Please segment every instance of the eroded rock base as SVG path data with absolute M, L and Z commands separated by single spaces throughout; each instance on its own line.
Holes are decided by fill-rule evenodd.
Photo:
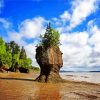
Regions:
M 63 82 L 64 81 L 59 75 L 55 75 L 55 73 L 52 73 L 52 74 L 48 76 L 44 75 L 39 75 L 39 77 L 37 77 L 35 81 L 41 82 L 54 83 Z

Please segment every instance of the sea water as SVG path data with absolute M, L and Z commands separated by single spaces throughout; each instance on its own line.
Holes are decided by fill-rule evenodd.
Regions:
M 100 72 L 60 72 L 60 74 L 62 77 L 62 78 L 70 80 L 80 81 L 84 81 L 94 83 L 100 83 Z

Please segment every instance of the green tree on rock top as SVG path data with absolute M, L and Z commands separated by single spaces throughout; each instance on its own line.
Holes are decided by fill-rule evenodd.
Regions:
M 58 46 L 60 43 L 60 39 L 59 41 L 60 36 L 59 32 L 52 28 L 51 29 L 51 25 L 50 22 L 47 26 L 46 31 L 44 35 L 45 36 L 40 35 L 40 40 L 41 38 L 40 42 L 40 46 L 50 47 L 53 46 Z

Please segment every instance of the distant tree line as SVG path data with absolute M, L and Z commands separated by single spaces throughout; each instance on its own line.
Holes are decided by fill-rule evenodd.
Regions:
M 32 60 L 29 58 L 28 58 L 25 50 L 24 47 L 20 48 L 20 46 L 16 43 L 14 41 L 8 42 L 10 43 L 5 43 L 3 39 L 2 38 L 1 36 L 0 39 L 0 67 L 3 66 L 4 63 L 6 65 L 10 67 L 8 68 L 12 71 L 16 71 L 16 67 L 17 69 L 20 68 L 24 68 L 28 69 L 28 70 L 32 68 Z

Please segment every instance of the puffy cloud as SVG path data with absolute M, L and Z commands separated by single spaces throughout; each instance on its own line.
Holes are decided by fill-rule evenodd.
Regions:
M 62 43 L 65 44 L 72 44 L 78 46 L 83 46 L 87 44 L 88 37 L 88 33 L 86 32 L 79 32 L 75 33 L 63 34 L 62 33 L 60 38 Z
M 52 19 L 60 31 L 61 32 L 69 31 L 76 27 L 80 24 L 89 16 L 98 10 L 99 6 L 99 0 L 73 0 L 71 4 L 71 9 L 67 11 L 66 9 L 61 15 L 60 14 L 58 18 L 54 18 Z
M 91 30 L 92 34 L 91 38 L 89 40 L 90 46 L 91 44 L 94 48 L 94 51 L 97 52 L 99 52 L 100 54 L 100 29 L 97 29 L 99 28 L 95 25 Z
M 36 52 L 36 48 L 37 42 L 36 41 L 33 43 L 31 43 L 27 45 L 25 45 L 25 49 L 28 56 L 28 57 L 32 59 L 32 62 L 33 66 L 39 66 L 36 61 L 35 56 Z
M 63 56 L 64 60 L 64 67 L 75 67 L 73 68 L 81 67 L 85 67 L 83 68 L 88 67 L 89 67 L 88 60 L 88 58 L 91 53 L 91 47 L 86 45 L 86 46 L 81 47 L 77 47 L 72 45 L 67 45 L 66 49 L 64 48 L 62 48 L 66 50 L 66 53 L 65 51 Z M 65 44 L 64 46 L 66 46 Z
M 67 70 L 67 67 L 74 68 L 80 68 L 78 67 L 82 68 L 81 67 L 85 69 L 87 66 L 87 68 L 91 67 L 89 68 L 94 68 L 96 67 L 97 69 L 97 66 L 100 66 L 100 31 L 98 27 L 92 23 L 92 24 L 89 30 L 84 32 L 69 33 L 65 33 L 61 34 L 60 41 L 61 39 L 61 43 L 62 45 L 60 46 L 62 53 L 63 51 L 63 55 L 64 65 Z M 93 34 L 90 34 L 91 33 Z
M 39 35 L 44 33 L 45 31 L 44 23 L 45 25 L 47 22 L 44 18 L 40 17 L 36 17 L 32 19 L 27 19 L 21 22 L 21 24 L 19 24 L 18 31 L 17 31 L 13 29 L 13 24 L 5 19 L 1 18 L 0 17 L 0 22 L 2 25 L 0 26 L 3 26 L 4 30 L 6 30 L 8 37 L 9 38 L 3 37 L 7 40 L 5 41 L 10 41 L 14 40 L 15 41 L 19 44 L 22 45 L 26 45 L 27 43 L 27 39 L 33 39 L 33 40 L 37 39 Z
M 14 31 L 10 31 L 12 32 L 8 32 L 8 38 L 5 40 L 10 41 L 14 41 L 20 45 L 20 46 L 24 46 L 28 44 L 27 43 L 23 38 L 23 35 Z
M 41 34 L 45 32 L 45 28 L 44 25 L 46 22 L 47 21 L 43 18 L 41 17 L 37 17 L 32 19 L 27 19 L 21 23 L 21 25 L 19 27 L 20 33 L 23 34 L 23 37 L 28 38 L 35 38 L 39 36 L 40 34 L 41 32 Z
M 70 28 L 74 28 L 75 27 L 81 23 L 83 21 L 91 14 L 97 10 L 98 6 L 98 0 L 74 0 L 72 3 L 72 17 L 70 21 Z
M 60 37 L 61 41 L 62 44 L 64 44 L 60 46 L 62 47 L 60 47 L 63 53 L 64 65 L 64 66 L 73 67 L 77 67 L 81 66 L 81 67 L 86 65 L 88 56 L 91 54 L 91 48 L 92 47 L 88 46 L 87 42 L 88 44 L 88 34 L 85 32 L 81 32 L 79 33 L 65 34 L 61 34 L 61 39 Z
M 71 16 L 68 11 L 64 11 L 64 13 L 60 15 L 60 17 L 63 21 L 67 21 L 70 20 Z

